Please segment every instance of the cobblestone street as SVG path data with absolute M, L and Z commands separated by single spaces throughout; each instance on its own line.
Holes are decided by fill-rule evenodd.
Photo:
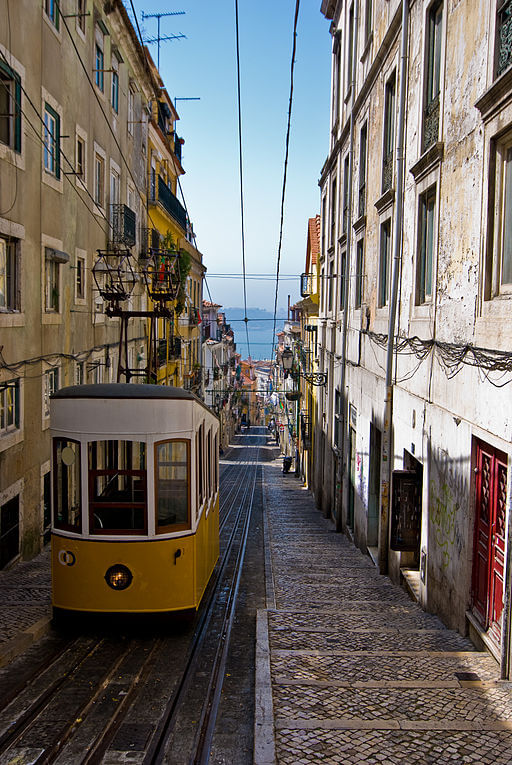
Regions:
M 279 460 L 265 467 L 267 563 L 267 610 L 258 612 L 258 718 L 256 722 L 256 765 L 277 762 L 281 765 L 387 763 L 442 763 L 504 765 L 512 762 L 512 685 L 499 680 L 499 667 L 489 654 L 478 652 L 469 640 L 444 627 L 438 618 L 426 613 L 386 577 L 379 575 L 374 565 L 326 520 L 315 507 L 312 496 L 293 475 L 282 475 Z

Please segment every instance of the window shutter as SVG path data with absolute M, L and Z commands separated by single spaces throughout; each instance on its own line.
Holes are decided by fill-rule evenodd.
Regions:
M 16 74 L 14 78 L 15 88 L 14 120 L 14 148 L 16 152 L 21 153 L 21 144 L 22 140 L 21 135 L 21 78 Z

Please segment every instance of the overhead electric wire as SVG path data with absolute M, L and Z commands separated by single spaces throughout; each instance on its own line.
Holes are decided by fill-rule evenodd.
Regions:
M 279 285 L 279 275 L 283 233 L 284 223 L 284 210 L 287 175 L 287 169 L 289 153 L 289 144 L 291 125 L 291 119 L 293 99 L 294 73 L 296 48 L 297 28 L 300 3 L 300 0 L 296 0 L 293 33 L 293 40 L 290 71 L 290 88 L 287 127 L 285 146 L 285 152 L 280 217 L 280 226 L 276 270 L 276 283 L 274 307 L 274 324 L 273 333 L 274 337 L 272 351 L 272 359 L 274 355 L 277 308 Z
M 246 332 L 248 351 L 248 356 L 251 356 L 250 349 L 247 314 L 246 270 L 245 257 L 245 238 L 244 215 L 243 165 L 242 130 L 241 99 L 240 68 L 239 22 L 238 0 L 235 0 L 235 17 L 236 39 L 237 84 L 238 116 L 239 161 L 240 198 L 241 220 L 241 241 L 243 276 L 243 290 Z

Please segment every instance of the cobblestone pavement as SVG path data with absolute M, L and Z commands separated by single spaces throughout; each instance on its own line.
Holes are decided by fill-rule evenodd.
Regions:
M 48 545 L 43 552 L 30 561 L 19 563 L 11 569 L 0 571 L 0 667 L 6 665 L 42 636 L 50 630 L 51 612 L 50 546 Z
M 401 589 L 379 574 L 374 565 L 326 520 L 315 507 L 312 496 L 293 475 L 282 475 L 278 461 L 265 467 L 267 609 L 258 613 L 257 710 L 255 752 L 255 765 L 307 765 L 321 762 L 329 765 L 398 764 L 510 765 L 512 761 L 512 684 L 500 681 L 498 663 L 488 654 L 477 651 L 469 640 L 443 626 L 439 619 L 422 611 Z

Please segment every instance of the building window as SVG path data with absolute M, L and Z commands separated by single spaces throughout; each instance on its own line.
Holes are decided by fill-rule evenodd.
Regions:
M 354 5 L 352 4 L 349 11 L 347 46 L 347 54 L 346 58 L 347 62 L 347 79 L 346 86 L 347 90 L 351 87 L 353 75 L 353 69 L 354 53 L 353 49 L 354 45 Z
M 45 262 L 45 312 L 59 312 L 60 275 L 59 268 L 59 263 L 52 255 L 52 250 L 46 247 Z
M 333 309 L 334 284 L 334 260 L 331 258 L 329 262 L 328 281 L 328 312 L 331 313 Z
M 20 508 L 19 495 L 17 495 L 0 506 L 0 569 L 2 569 L 15 558 L 19 555 L 19 541 L 20 535 L 19 531 L 20 513 Z
M 83 385 L 85 382 L 85 362 L 76 361 L 75 366 L 75 385 Z
M 497 15 L 497 30 L 496 77 L 500 76 L 510 65 L 512 61 L 512 0 L 498 0 L 497 5 L 498 10 Z
M 333 127 L 338 123 L 340 111 L 340 87 L 341 65 L 341 32 L 338 31 L 334 36 L 333 45 L 333 83 L 332 87 L 333 99 L 332 103 L 333 119 Z
M 15 430 L 18 430 L 20 426 L 20 387 L 19 380 L 11 380 L 0 384 L 0 436 L 5 435 Z
M 434 253 L 434 241 L 436 198 L 436 189 L 435 186 L 421 195 L 419 205 L 419 234 L 416 284 L 416 304 L 422 304 L 429 301 L 432 297 L 432 281 Z
M 116 57 L 112 55 L 112 90 L 111 94 L 112 108 L 116 114 L 119 114 L 119 65 Z
M 486 273 L 485 299 L 490 299 L 506 293 L 512 293 L 512 137 L 508 136 L 504 141 L 494 145 L 491 160 L 491 167 L 494 159 L 496 168 L 493 186 L 490 193 L 490 205 L 495 211 L 493 238 L 489 252 Z
M 100 45 L 96 44 L 95 61 L 95 84 L 102 93 L 104 90 L 104 56 L 103 51 Z
M 104 194 L 105 181 L 104 177 L 105 171 L 105 161 L 103 157 L 96 152 L 94 163 L 94 200 L 98 207 L 103 208 L 104 206 L 104 200 L 105 192 Z
M 50 415 L 50 396 L 57 391 L 59 387 L 59 368 L 52 368 L 44 373 L 43 378 L 43 417 L 47 419 Z
M 367 138 L 368 126 L 366 121 L 361 129 L 360 135 L 359 158 L 359 184 L 358 207 L 358 214 L 361 218 L 366 212 L 366 180 L 367 158 Z
M 86 0 L 77 0 L 76 10 L 77 14 L 77 26 L 83 34 L 85 32 L 85 28 L 86 6 Z
M 45 171 L 59 179 L 60 177 L 60 118 L 56 111 L 45 102 L 44 119 L 44 165 Z
M 327 206 L 326 195 L 324 195 L 322 199 L 322 204 L 321 227 L 321 253 L 323 257 L 325 255 L 326 233 L 327 222 L 326 218 L 327 212 Z
M 0 142 L 15 150 L 17 153 L 21 152 L 21 80 L 18 74 L 14 72 L 11 68 L 4 63 L 0 61 Z
M 115 205 L 118 205 L 120 200 L 120 174 L 115 170 L 111 169 L 110 174 L 110 221 L 112 237 L 113 241 L 115 237 Z
M 342 233 L 347 234 L 349 222 L 349 155 L 347 154 L 344 161 L 343 184 L 343 205 L 342 228 Z
M 340 297 L 339 302 L 341 311 L 345 310 L 345 285 L 346 273 L 347 255 L 346 250 L 342 250 L 340 258 L 340 279 L 339 283 L 340 287 Z
M 363 279 L 364 257 L 364 237 L 357 241 L 356 250 L 356 270 L 354 304 L 355 309 L 361 308 L 363 297 Z
M 435 2 L 431 7 L 428 14 L 426 62 L 425 75 L 425 102 L 423 118 L 423 151 L 425 151 L 438 140 L 439 132 L 440 97 L 441 69 L 442 22 L 443 6 L 442 2 Z
M 85 258 L 77 256 L 76 263 L 76 299 L 85 299 Z
M 342 409 L 342 397 L 340 392 L 337 388 L 335 391 L 335 401 L 334 424 L 334 443 L 335 447 L 340 448 L 342 444 L 342 418 L 343 414 Z
M 395 121 L 395 73 L 393 73 L 385 87 L 384 123 L 383 158 L 382 191 L 384 192 L 392 188 L 393 180 L 393 161 L 394 143 Z
M 20 311 L 19 277 L 20 275 L 19 252 L 19 240 L 9 237 L 0 237 L 0 312 L 15 311 Z
M 76 175 L 83 180 L 85 179 L 85 142 L 83 138 L 77 135 L 76 138 L 76 146 L 75 169 Z
M 391 220 L 389 219 L 381 224 L 380 239 L 379 281 L 379 307 L 383 307 L 387 305 L 389 296 L 389 275 L 390 261 L 391 239 Z
M 336 228 L 336 223 L 337 201 L 337 181 L 335 177 L 331 183 L 331 197 L 330 201 L 331 205 L 330 237 L 330 241 L 329 243 L 331 247 L 335 244 Z
M 134 124 L 135 120 L 134 113 L 135 115 L 134 101 L 135 97 L 131 86 L 128 91 L 128 113 L 127 130 L 129 134 L 133 136 L 134 130 Z
M 369 43 L 372 33 L 373 20 L 372 17 L 372 6 L 373 0 L 366 0 L 365 9 L 365 46 Z
M 44 6 L 45 12 L 47 17 L 55 27 L 58 31 L 59 27 L 59 5 L 58 0 L 44 0 Z

